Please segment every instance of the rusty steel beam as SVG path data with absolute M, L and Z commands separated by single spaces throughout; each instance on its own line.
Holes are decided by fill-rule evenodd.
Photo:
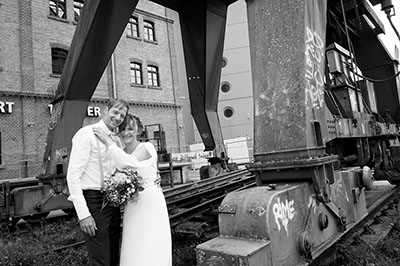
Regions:
M 184 51 L 191 107 L 191 112 L 205 147 L 206 152 L 214 150 L 217 157 L 225 157 L 226 151 L 223 141 L 223 137 L 217 110 L 220 79 L 227 11 L 228 6 L 237 0 L 213 0 L 189 2 L 182 0 L 171 1 L 163 0 L 152 0 L 155 2 L 177 11 L 180 15 L 181 27 Z
M 110 0 L 104 1 L 94 0 L 85 2 L 82 14 L 72 41 L 71 46 L 57 90 L 47 139 L 47 144 L 43 160 L 42 178 L 55 173 L 63 174 L 68 163 L 72 137 L 81 126 L 84 119 L 84 113 L 100 79 L 129 19 L 137 4 L 138 0 Z M 216 155 L 224 157 L 226 153 L 217 111 L 219 87 L 227 9 L 229 5 L 237 0 L 213 0 L 190 2 L 179 0 L 154 0 L 154 2 L 175 10 L 180 14 L 182 29 L 186 67 L 189 78 L 190 99 L 193 116 L 207 151 L 216 150 Z
M 306 0 L 293 2 L 289 0 L 276 2 L 272 1 L 255 0 L 247 2 L 247 6 L 249 22 L 250 51 L 252 65 L 254 108 L 254 159 L 256 163 L 277 160 L 307 159 L 324 153 L 324 143 L 327 133 L 324 99 L 325 47 L 327 1 L 318 1 Z
M 42 173 L 42 177 L 49 174 L 57 173 L 62 174 L 68 163 L 70 150 L 72 145 L 72 138 L 75 133 L 82 125 L 84 118 L 85 111 L 112 54 L 125 28 L 127 23 L 137 4 L 138 0 L 109 0 L 105 1 L 97 0 L 85 1 L 80 20 L 76 29 L 62 74 L 57 89 L 55 98 L 53 102 L 53 110 L 47 138 L 47 144 L 43 160 Z

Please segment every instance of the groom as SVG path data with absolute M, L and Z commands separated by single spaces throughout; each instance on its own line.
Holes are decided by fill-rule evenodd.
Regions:
M 127 114 L 129 107 L 127 102 L 115 99 L 110 101 L 105 109 L 101 120 L 96 124 L 86 126 L 77 131 L 72 140 L 72 147 L 67 174 L 67 181 L 70 194 L 68 199 L 73 202 L 75 208 L 78 216 L 81 230 L 83 230 L 90 261 L 93 266 L 117 266 L 119 258 L 119 245 L 121 216 L 119 207 L 113 207 L 108 205 L 102 209 L 103 197 L 102 189 L 104 178 L 108 178 L 115 169 L 108 147 L 96 138 L 93 132 L 93 127 L 97 127 L 105 131 L 110 134 L 122 123 Z

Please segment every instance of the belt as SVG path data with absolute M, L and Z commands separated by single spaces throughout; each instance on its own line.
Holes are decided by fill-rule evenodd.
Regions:
M 104 193 L 104 191 L 99 190 L 101 189 L 96 190 L 92 189 L 86 189 L 88 190 L 83 190 L 83 195 L 86 196 L 92 195 L 94 196 L 99 195 L 97 196 L 102 196 Z

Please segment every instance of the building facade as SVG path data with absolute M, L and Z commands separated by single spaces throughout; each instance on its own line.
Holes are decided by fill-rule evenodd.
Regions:
M 246 1 L 240 0 L 228 6 L 223 58 L 222 70 L 220 84 L 218 111 L 223 137 L 226 140 L 241 137 L 247 137 L 247 145 L 249 149 L 249 156 L 252 157 L 253 133 L 253 124 L 254 112 L 251 69 L 247 14 Z M 194 128 L 194 142 L 200 143 L 201 139 L 197 129 L 198 128 Z M 232 156 L 228 152 L 228 157 Z
M 17 0 L 4 2 L 0 6 L 0 169 L 0 179 L 32 177 L 39 175 L 43 158 L 51 109 L 50 104 L 58 84 L 69 48 L 84 2 L 80 0 Z M 183 130 L 182 106 L 179 102 L 179 92 L 185 90 L 184 69 L 182 57 L 180 33 L 175 33 L 179 25 L 178 14 L 150 1 L 140 1 L 133 14 L 96 89 L 86 114 L 85 124 L 96 122 L 109 98 L 121 98 L 129 102 L 131 112 L 139 116 L 145 125 L 160 125 L 160 127 L 149 127 L 149 137 L 152 138 L 153 131 L 160 128 L 165 132 L 167 152 L 180 152 L 185 143 L 185 134 Z

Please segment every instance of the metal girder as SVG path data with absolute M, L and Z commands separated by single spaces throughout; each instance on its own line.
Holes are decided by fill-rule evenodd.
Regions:
M 112 54 L 139 0 L 109 0 L 105 1 L 93 0 L 85 2 L 80 20 L 78 24 L 56 93 L 53 103 L 53 111 L 47 138 L 47 144 L 43 161 L 42 175 L 61 173 L 66 168 L 71 147 L 71 140 L 73 136 L 83 123 L 85 111 Z M 179 0 L 174 1 L 156 0 L 154 2 L 175 10 L 180 13 L 187 72 L 189 77 L 190 100 L 193 116 L 207 150 L 215 150 L 217 155 L 225 156 L 225 151 L 220 124 L 217 111 L 219 87 L 226 20 L 227 6 L 237 0 L 214 0 L 190 2 Z M 64 167 L 55 167 L 60 164 Z
M 366 0 L 357 0 L 361 13 L 366 15 L 366 16 L 371 22 L 375 27 L 374 31 L 376 35 L 383 33 L 385 34 L 385 29 L 383 24 L 380 20 L 376 14 L 367 2 Z M 371 0 L 369 1 L 372 2 Z
M 68 161 L 68 157 L 71 147 L 71 141 L 74 134 L 82 125 L 85 115 L 85 111 L 112 54 L 125 28 L 127 23 L 135 8 L 138 0 L 109 0 L 105 1 L 97 0 L 85 1 L 80 19 L 75 32 L 61 78 L 57 88 L 55 99 L 53 102 L 53 110 L 47 138 L 47 144 L 44 156 L 42 174 L 52 174 L 66 168 Z M 63 168 L 59 167 L 56 172 L 56 166 L 62 164 Z
M 210 151 L 215 150 L 217 156 L 221 155 L 225 156 L 226 152 L 223 141 L 222 133 L 217 111 L 220 78 L 226 22 L 227 9 L 230 4 L 238 0 L 213 0 L 189 2 L 182 0 L 153 0 L 154 2 L 175 10 L 179 13 L 180 17 L 183 43 L 188 80 L 189 92 L 191 107 L 191 112 L 205 147 L 205 151 Z
M 214 6 L 209 3 L 197 2 L 197 6 L 195 6 L 193 12 L 189 11 L 181 14 L 181 27 L 185 57 L 191 107 L 191 112 L 205 146 L 206 151 L 216 150 L 218 156 L 225 151 L 221 129 L 217 111 L 219 87 L 223 52 L 224 36 L 225 32 L 227 5 L 222 4 Z M 214 3 L 217 1 L 209 1 Z

